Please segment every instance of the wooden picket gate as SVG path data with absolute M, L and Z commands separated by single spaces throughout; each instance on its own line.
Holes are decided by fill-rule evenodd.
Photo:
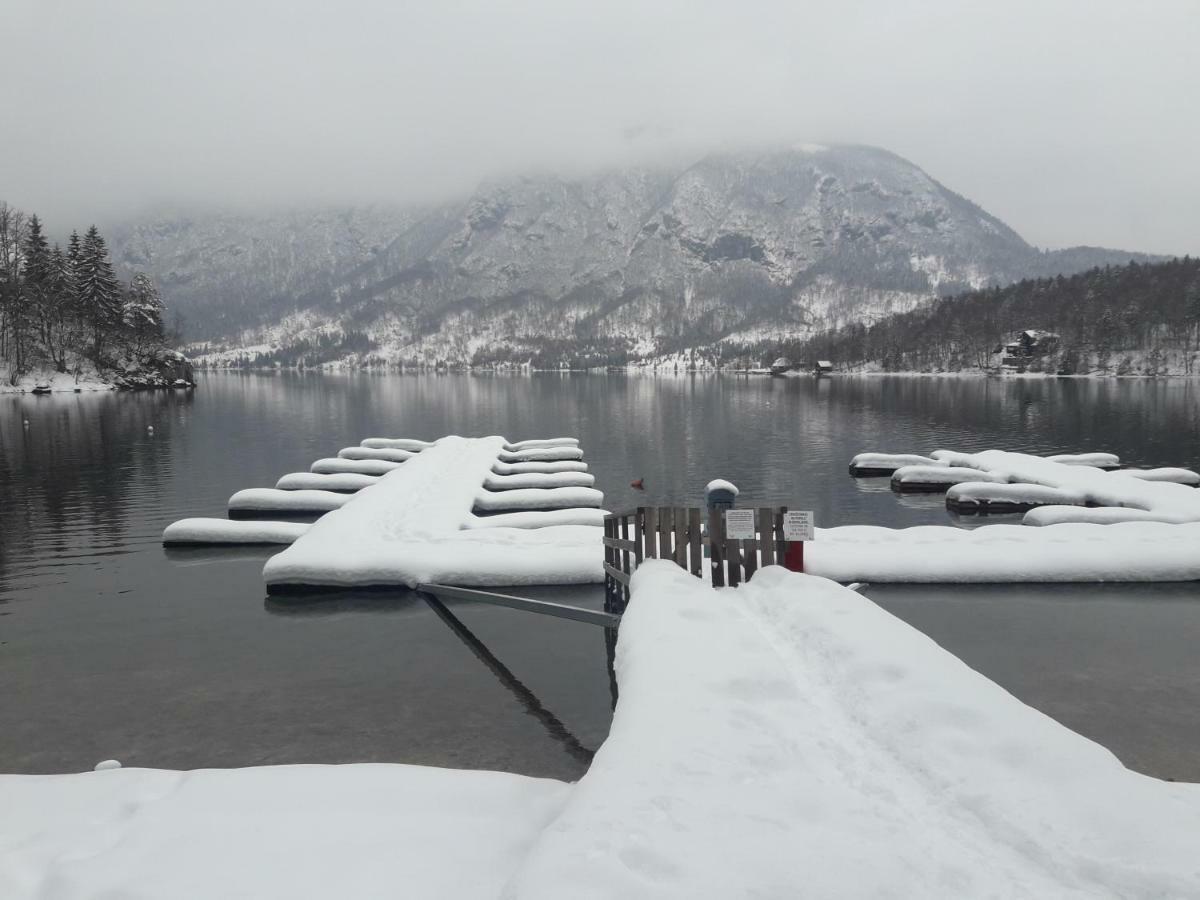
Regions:
M 622 613 L 629 600 L 629 586 L 632 574 L 645 559 L 652 558 L 672 561 L 695 576 L 704 577 L 706 566 L 704 555 L 708 551 L 707 568 L 714 586 L 735 586 L 748 579 L 762 566 L 783 563 L 787 548 L 783 530 L 783 517 L 787 507 L 762 507 L 754 509 L 755 539 L 727 539 L 723 510 L 713 510 L 706 515 L 697 507 L 639 507 L 635 510 L 607 515 L 604 521 L 604 535 L 606 586 L 605 611 L 613 613 Z M 707 517 L 707 530 L 701 526 Z

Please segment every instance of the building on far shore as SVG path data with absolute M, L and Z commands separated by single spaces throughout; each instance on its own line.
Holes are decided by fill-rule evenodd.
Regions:
M 1059 349 L 1060 336 L 1052 332 L 1034 329 L 1027 329 L 1017 334 L 1010 340 L 996 347 L 992 353 L 1002 354 L 1000 366 L 1002 370 L 1009 369 L 1023 371 L 1033 359 L 1055 352 Z

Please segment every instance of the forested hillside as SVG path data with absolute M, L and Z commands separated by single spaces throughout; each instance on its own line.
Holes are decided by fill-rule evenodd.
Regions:
M 765 356 L 782 354 L 798 360 L 830 359 L 837 368 L 928 372 L 998 369 L 1003 355 L 995 351 L 1015 334 L 1028 329 L 1047 331 L 1059 336 L 1053 351 L 1030 359 L 1027 370 L 1066 374 L 1195 374 L 1200 340 L 1200 260 L 1186 257 L 1160 263 L 1102 267 L 1075 275 L 1022 281 L 1005 287 L 980 290 L 937 301 L 921 309 L 884 318 L 870 325 L 855 324 L 806 340 L 760 348 Z

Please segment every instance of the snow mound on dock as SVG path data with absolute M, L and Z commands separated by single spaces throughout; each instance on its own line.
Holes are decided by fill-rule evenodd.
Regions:
M 1168 482 L 1192 486 L 1200 486 L 1200 474 L 1190 469 L 1174 467 L 1163 467 L 1150 469 L 1117 469 L 1114 474 L 1121 475 L 1147 481 Z
M 1181 524 L 1190 520 L 1185 517 L 1172 516 L 1168 513 L 1162 513 L 1145 510 L 1113 507 L 1083 508 L 1076 506 L 1050 505 L 1028 511 L 1022 519 L 1022 524 L 1029 526 L 1044 526 L 1069 523 L 1085 523 L 1107 525 L 1129 522 L 1151 522 L 1173 524 Z
M 1130 772 L 1109 752 L 1030 708 L 867 599 L 825 580 L 766 567 L 740 588 L 715 591 L 670 564 L 648 561 L 633 575 L 633 599 L 622 623 L 616 661 L 620 695 L 609 737 L 555 821 L 542 834 L 505 894 L 529 900 L 613 898 L 860 897 L 1048 898 L 1200 896 L 1195 840 L 1200 831 L 1200 787 L 1163 782 Z
M 576 446 L 557 446 L 533 447 L 511 451 L 502 450 L 498 455 L 500 461 L 509 463 L 528 462 L 544 462 L 581 460 L 584 452 Z
M 501 773 L 399 765 L 360 764 L 337 766 L 304 765 L 182 772 L 146 769 L 127 769 L 54 776 L 0 775 L 0 892 L 4 900 L 49 900 L 53 898 L 169 898 L 175 900 L 341 898 L 496 898 L 537 835 L 560 809 L 571 787 L 559 782 Z
M 591 487 L 554 487 L 552 488 L 525 488 L 497 491 L 484 490 L 478 493 L 475 500 L 475 509 L 479 511 L 500 511 L 550 509 L 585 507 L 600 507 L 603 502 L 603 493 Z
M 324 474 L 331 474 L 348 473 L 380 476 L 392 471 L 402 465 L 402 461 L 392 461 L 380 459 L 349 459 L 338 457 L 319 459 L 310 466 L 311 473 Z
M 934 458 L 913 454 L 893 454 L 869 452 L 859 454 L 852 458 L 849 467 L 850 475 L 890 475 L 898 469 L 907 466 L 931 466 L 939 464 Z
M 322 513 L 339 508 L 356 495 L 323 490 L 283 490 L 272 488 L 248 488 L 236 492 L 228 501 L 229 513 L 254 512 Z
M 505 450 L 514 452 L 528 449 L 560 447 L 577 447 L 580 443 L 578 438 L 572 437 L 556 437 L 558 438 L 530 439 L 511 443 L 506 442 L 504 446 Z
M 162 535 L 163 545 L 184 544 L 291 544 L 311 527 L 306 523 L 282 522 L 259 520 L 230 520 L 211 518 L 190 518 L 177 521 L 167 526 Z
M 1061 464 L 1106 469 L 1117 468 L 1120 464 L 1120 459 L 1116 454 L 1099 452 L 1076 454 L 1059 454 L 1046 457 L 1047 461 Z
M 535 473 L 500 474 L 490 473 L 485 477 L 484 488 L 493 491 L 502 491 L 526 488 L 591 487 L 595 484 L 595 477 L 589 473 L 579 472 Z
M 493 466 L 493 472 L 500 475 L 509 475 L 529 473 L 548 473 L 587 472 L 588 465 L 580 460 L 558 460 L 560 461 L 526 462 L 508 463 L 497 461 Z
M 363 460 L 373 459 L 401 463 L 413 457 L 415 453 L 411 451 L 399 449 L 359 447 L 342 448 L 337 454 L 340 459 Z
M 380 477 L 355 473 L 322 474 L 309 472 L 288 473 L 279 479 L 274 487 L 279 490 L 316 490 L 353 492 L 375 484 Z
M 1115 521 L 1109 525 L 1077 521 L 1032 528 L 1022 525 L 997 524 L 969 530 L 943 526 L 922 526 L 899 529 L 871 526 L 844 526 L 817 530 L 816 540 L 806 545 L 806 571 L 842 582 L 917 583 L 1106 582 L 1200 581 L 1200 523 L 1170 524 L 1153 521 Z M 1066 507 L 1047 507 L 1027 513 L 1025 519 L 1059 509 L 1086 515 L 1103 512 Z
M 1081 506 L 1087 501 L 1084 492 L 1038 485 L 980 482 L 965 482 L 951 486 L 947 493 L 947 504 L 974 504 L 1047 505 L 1052 504 Z
M 414 439 L 392 438 L 367 438 L 360 442 L 361 447 L 368 448 L 399 449 L 417 453 L 434 445 L 430 442 Z
M 951 485 L 967 481 L 1004 483 L 1008 479 L 1003 475 L 991 473 L 975 468 L 935 464 L 904 466 L 895 470 L 892 476 L 893 483 L 904 485 Z

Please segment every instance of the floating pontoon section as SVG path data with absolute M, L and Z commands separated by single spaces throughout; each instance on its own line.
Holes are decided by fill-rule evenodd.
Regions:
M 587 472 L 588 465 L 580 460 L 565 460 L 561 461 L 523 462 L 515 463 L 496 462 L 492 470 L 497 474 L 506 475 L 533 473 Z
M 911 454 L 863 453 L 852 458 L 849 467 L 850 475 L 856 477 L 867 477 L 890 476 L 898 469 L 908 466 L 927 466 L 938 465 L 937 461 L 930 457 Z
M 231 518 L 247 518 L 268 513 L 285 513 L 291 515 L 306 515 L 323 514 L 340 507 L 350 500 L 353 495 L 325 490 L 281 490 L 273 488 L 253 488 L 240 490 L 228 500 L 228 511 Z
M 285 474 L 274 487 L 241 490 L 228 501 L 231 520 L 189 519 L 169 526 L 162 539 L 171 544 L 290 543 L 312 533 L 313 538 L 269 561 L 265 573 L 271 592 L 356 586 L 413 586 L 424 583 L 488 586 L 602 582 L 602 499 L 574 438 L 508 442 L 499 437 L 472 439 L 452 437 L 430 442 L 399 438 L 372 438 L 313 464 L 313 471 Z M 321 516 L 315 524 L 254 520 L 274 516 Z
M 544 510 L 578 508 L 599 508 L 603 501 L 603 494 L 594 488 L 586 487 L 554 487 L 550 488 L 532 488 L 497 491 L 485 489 L 476 495 L 474 509 L 476 513 L 505 512 L 520 510 Z
M 165 546 L 188 545 L 289 544 L 306 532 L 311 525 L 307 523 L 254 520 L 233 521 L 210 518 L 188 518 L 173 523 L 164 530 L 162 541 Z
M 359 446 L 344 448 L 338 452 L 338 458 L 357 460 L 381 460 L 398 463 L 406 461 L 414 456 L 414 452 L 401 449 L 375 448 Z
M 923 526 L 899 529 L 870 526 L 845 526 L 817 530 L 817 539 L 806 547 L 805 571 L 843 582 L 903 583 L 1108 582 L 1200 581 L 1200 522 L 1175 525 L 1160 522 L 1124 521 L 1112 524 L 1064 523 L 1035 528 L 1022 525 L 994 524 L 971 530 L 945 526 Z M 1086 514 L 1100 510 L 1080 510 Z
M 945 492 L 949 486 L 965 482 L 1005 482 L 1008 478 L 978 469 L 961 466 L 935 465 L 906 466 L 896 469 L 891 478 L 891 489 L 900 492 Z
M 354 473 L 323 474 L 308 472 L 290 473 L 281 477 L 276 484 L 276 489 L 288 491 L 307 490 L 319 490 L 341 492 L 355 492 L 376 483 L 380 476 L 376 476 Z
M 484 488 L 494 491 L 505 491 L 517 489 L 569 487 L 592 487 L 595 482 L 594 476 L 585 472 L 542 473 L 538 472 L 507 474 L 498 474 L 492 471 L 485 479 Z
M 351 473 L 376 476 L 384 475 L 400 466 L 402 462 L 391 461 L 378 459 L 350 459 L 338 457 L 317 460 L 310 467 L 311 472 L 321 474 Z
M 1116 474 L 1136 478 L 1140 480 L 1175 483 L 1195 487 L 1200 485 L 1200 473 L 1185 468 L 1165 467 L 1166 468 L 1142 469 L 1118 469 Z
M 1000 512 L 1005 513 L 1026 511 L 1038 507 L 1050 505 L 1082 506 L 1086 505 L 1086 495 L 1081 491 L 1036 485 L 987 482 L 966 482 L 951 486 L 947 492 L 945 505 L 952 511 L 961 513 Z
M 1117 469 L 1120 465 L 1120 458 L 1115 454 L 1099 452 L 1077 454 L 1060 454 L 1047 457 L 1047 461 L 1063 464 L 1108 470 Z

